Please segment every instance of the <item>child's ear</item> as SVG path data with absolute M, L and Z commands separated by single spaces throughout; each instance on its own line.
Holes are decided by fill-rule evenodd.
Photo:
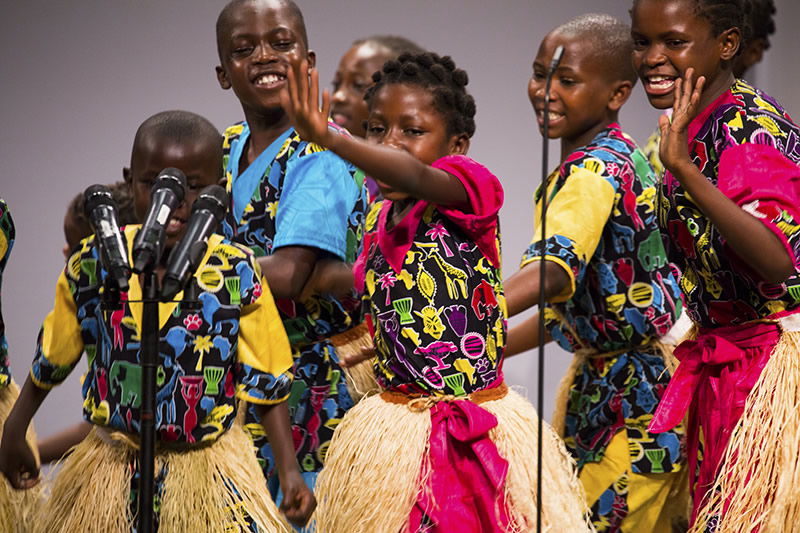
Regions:
M 733 27 L 722 32 L 717 39 L 720 49 L 720 59 L 724 61 L 732 60 L 735 56 L 741 44 L 741 34 L 739 28 Z
M 449 155 L 466 155 L 470 145 L 470 137 L 465 133 L 461 133 L 463 134 L 454 135 L 451 137 L 449 145 Z
M 130 187 L 132 183 L 131 182 L 131 172 L 129 167 L 123 167 L 122 171 L 123 177 L 124 182 Z
M 316 55 L 315 51 L 309 49 L 307 57 L 308 65 L 309 69 L 311 69 L 315 67 L 316 63 Z
M 613 112 L 618 112 L 628 99 L 633 89 L 633 82 L 626 80 L 621 80 L 614 83 L 610 101 L 609 99 L 608 108 Z
M 223 90 L 227 90 L 231 88 L 231 84 L 227 76 L 227 74 L 222 66 L 216 66 L 215 69 L 217 80 L 220 86 Z

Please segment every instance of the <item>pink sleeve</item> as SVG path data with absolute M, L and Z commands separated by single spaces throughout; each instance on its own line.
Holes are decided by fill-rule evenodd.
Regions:
M 458 155 L 450 155 L 435 161 L 431 166 L 445 171 L 457 178 L 463 185 L 469 200 L 468 209 L 437 205 L 438 210 L 465 231 L 475 242 L 493 265 L 499 266 L 499 258 L 496 244 L 499 209 L 503 206 L 504 192 L 499 180 L 487 169 L 469 157 Z
M 746 143 L 728 148 L 721 154 L 718 172 L 718 186 L 720 191 L 749 213 L 758 218 L 772 231 L 776 234 L 784 245 L 793 263 L 799 268 L 798 258 L 800 254 L 800 232 L 797 227 L 800 223 L 800 167 L 773 146 L 750 143 Z

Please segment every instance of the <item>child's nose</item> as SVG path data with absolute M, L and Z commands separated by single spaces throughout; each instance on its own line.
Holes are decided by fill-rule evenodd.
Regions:
M 258 62 L 269 62 L 275 60 L 276 54 L 268 42 L 263 42 L 259 44 L 255 53 L 255 60 Z
M 343 103 L 347 100 L 344 88 L 341 84 L 333 93 L 331 99 L 332 97 L 332 102 Z
M 645 50 L 644 57 L 644 63 L 648 66 L 655 66 L 660 64 L 664 62 L 665 58 L 663 51 L 663 49 L 659 46 L 654 45 L 649 47 Z

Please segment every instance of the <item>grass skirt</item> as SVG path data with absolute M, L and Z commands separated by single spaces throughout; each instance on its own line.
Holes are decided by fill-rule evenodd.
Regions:
M 21 533 L 31 530 L 32 516 L 41 499 L 41 484 L 29 490 L 16 490 L 12 488 L 4 476 L 0 475 L 0 532 Z M 0 388 L 0 434 L 2 434 L 5 422 L 19 394 L 19 389 L 15 382 L 11 381 L 6 387 Z M 36 456 L 38 462 L 38 452 L 36 435 L 32 423 L 27 430 L 26 440 Z
M 374 358 L 370 358 L 351 367 L 343 369 L 345 375 L 348 391 L 355 404 L 366 396 L 380 392 L 380 388 L 375 378 L 373 367 Z M 340 358 L 357 357 L 361 355 L 362 350 L 373 348 L 373 339 L 365 322 L 351 329 L 330 338 Z
M 756 384 L 748 396 L 742 416 L 734 429 L 722 460 L 722 466 L 705 504 L 700 510 L 690 532 L 695 533 L 705 531 L 708 523 L 718 522 L 715 531 L 719 533 L 737 533 L 756 531 L 763 533 L 800 531 L 800 332 L 784 330 Z
M 166 533 L 220 532 L 247 530 L 247 515 L 257 524 L 260 532 L 290 532 L 289 527 L 279 513 L 270 497 L 250 440 L 237 422 L 213 444 L 181 451 L 167 449 L 157 450 L 155 472 L 166 466 L 159 516 L 159 532 Z M 132 466 L 138 458 L 137 446 L 128 435 L 106 432 L 96 426 L 65 460 L 52 485 L 51 496 L 37 518 L 34 533 L 130 533 L 137 519 L 132 515 L 129 501 L 134 470 Z
M 425 471 L 431 428 L 431 417 L 428 410 L 384 399 L 383 395 L 367 397 L 350 410 L 335 432 L 316 491 L 319 506 L 315 514 L 317 532 L 398 533 L 406 527 L 418 494 L 428 486 Z M 515 391 L 509 390 L 504 397 L 485 401 L 480 404 L 497 418 L 499 424 L 489 433 L 500 453 L 509 463 L 505 491 L 510 532 L 532 531 L 536 526 L 536 455 L 538 418 L 532 405 Z M 560 532 L 593 531 L 586 519 L 587 511 L 582 488 L 574 472 L 574 464 L 560 440 L 548 425 L 544 423 L 543 480 L 545 498 L 543 502 L 543 531 Z

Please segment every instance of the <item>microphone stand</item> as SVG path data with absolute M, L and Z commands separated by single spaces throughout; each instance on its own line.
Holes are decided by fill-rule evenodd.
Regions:
M 543 442 L 543 420 L 542 416 L 544 400 L 544 385 L 545 323 L 544 319 L 545 297 L 545 274 L 546 270 L 544 262 L 546 258 L 546 220 L 548 201 L 548 187 L 549 167 L 548 158 L 550 93 L 552 78 L 563 56 L 564 46 L 558 46 L 553 55 L 546 77 L 543 116 L 543 143 L 541 201 L 541 225 L 542 261 L 540 265 L 539 296 L 539 332 L 537 400 L 538 420 L 537 443 L 537 509 L 536 514 L 537 532 L 542 533 L 542 476 Z
M 159 337 L 159 291 L 157 275 L 151 267 L 143 271 L 143 306 L 140 360 L 142 371 L 142 400 L 140 413 L 139 502 L 139 533 L 152 533 L 154 522 L 153 510 L 154 490 L 155 426 L 155 411 L 156 377 Z

